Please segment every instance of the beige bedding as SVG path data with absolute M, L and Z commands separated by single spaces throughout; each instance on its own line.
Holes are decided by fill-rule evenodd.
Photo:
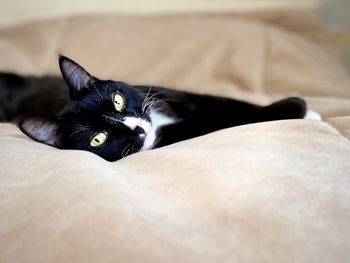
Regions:
M 114 163 L 109 163 L 88 152 L 58 150 L 32 141 L 25 136 L 12 124 L 0 124 L 0 262 L 276 262 L 346 262 L 350 255 L 350 161 L 350 77 L 333 53 L 325 47 L 320 24 L 316 20 L 296 19 L 290 28 L 278 14 L 274 16 L 277 23 L 273 26 L 271 16 L 259 14 L 245 17 L 229 16 L 141 17 L 83 17 L 33 23 L 0 31 L 0 69 L 29 74 L 59 74 L 56 59 L 58 52 L 71 57 L 101 78 L 110 78 L 137 83 L 161 85 L 198 92 L 230 96 L 264 104 L 276 99 L 297 93 L 306 98 L 312 108 L 322 114 L 324 121 L 292 120 L 262 123 L 231 128 L 158 149 L 136 154 Z M 307 32 L 298 28 L 311 28 Z

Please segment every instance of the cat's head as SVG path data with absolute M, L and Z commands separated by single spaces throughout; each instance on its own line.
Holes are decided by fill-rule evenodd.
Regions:
M 21 122 L 20 127 L 22 131 L 35 140 L 61 149 L 74 149 L 90 151 L 109 161 L 114 161 L 132 153 L 140 151 L 144 149 L 151 148 L 154 142 L 155 136 L 147 109 L 145 94 L 142 94 L 137 88 L 122 82 L 100 80 L 90 74 L 82 67 L 75 62 L 65 57 L 60 56 L 59 63 L 62 74 L 69 88 L 70 100 L 68 104 L 59 115 L 53 116 L 34 116 L 26 118 Z

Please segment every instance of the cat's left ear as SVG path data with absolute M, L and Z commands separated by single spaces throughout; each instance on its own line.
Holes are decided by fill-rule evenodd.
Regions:
M 94 86 L 97 79 L 91 75 L 81 66 L 77 63 L 70 59 L 66 57 L 61 55 L 59 58 L 59 64 L 62 75 L 69 87 L 70 91 L 70 95 L 71 99 L 78 99 L 85 94 Z
M 59 124 L 57 119 L 53 116 L 35 116 L 26 118 L 20 122 L 19 126 L 22 131 L 27 135 L 36 141 L 52 146 L 56 147 L 60 147 L 61 136 L 59 130 Z

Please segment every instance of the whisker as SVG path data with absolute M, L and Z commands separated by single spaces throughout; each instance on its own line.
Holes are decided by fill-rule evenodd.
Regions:
M 102 100 L 103 98 L 103 97 L 98 89 L 95 84 L 96 83 L 93 83 L 93 87 L 94 87 L 101 98 Z
M 82 128 L 80 129 L 79 129 L 71 133 L 70 136 L 71 138 L 75 135 L 79 133 L 90 129 L 91 128 Z
M 149 94 L 152 87 L 150 87 L 149 92 L 148 92 L 142 105 L 142 111 L 147 113 L 147 108 L 149 108 L 153 106 L 149 106 L 154 104 L 154 102 L 159 101 L 159 103 L 161 102 L 160 100 L 155 98 L 157 96 L 161 94 L 162 93 L 164 93 L 164 91 L 161 91 L 153 93 L 150 97 Z
M 123 150 L 121 154 L 121 157 L 124 158 L 126 156 L 127 152 L 126 151 L 130 145 L 129 143 Z M 125 153 L 125 154 L 124 155 L 124 153 Z
M 144 108 L 145 104 L 148 99 L 149 94 L 152 88 L 151 86 L 148 91 L 142 104 L 142 110 L 144 113 Z
M 131 149 L 131 148 L 130 146 L 123 157 L 126 157 L 129 153 Z
M 152 101 L 151 101 L 147 104 L 146 115 L 149 115 L 153 109 L 155 111 L 158 110 L 165 110 L 167 108 L 167 104 L 160 100 L 153 99 Z

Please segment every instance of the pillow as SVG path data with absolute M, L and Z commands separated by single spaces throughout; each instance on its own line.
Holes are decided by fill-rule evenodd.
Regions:
M 0 174 L 1 262 L 180 262 L 296 262 L 345 262 L 348 257 L 350 209 L 349 187 L 350 182 L 349 171 L 350 142 L 338 132 L 349 131 L 350 118 L 340 118 L 332 120 L 333 127 L 322 121 L 289 120 L 254 124 L 224 130 L 162 148 L 135 154 L 112 164 L 88 152 L 60 150 L 33 141 L 23 135 L 14 125 L 0 124 Z

